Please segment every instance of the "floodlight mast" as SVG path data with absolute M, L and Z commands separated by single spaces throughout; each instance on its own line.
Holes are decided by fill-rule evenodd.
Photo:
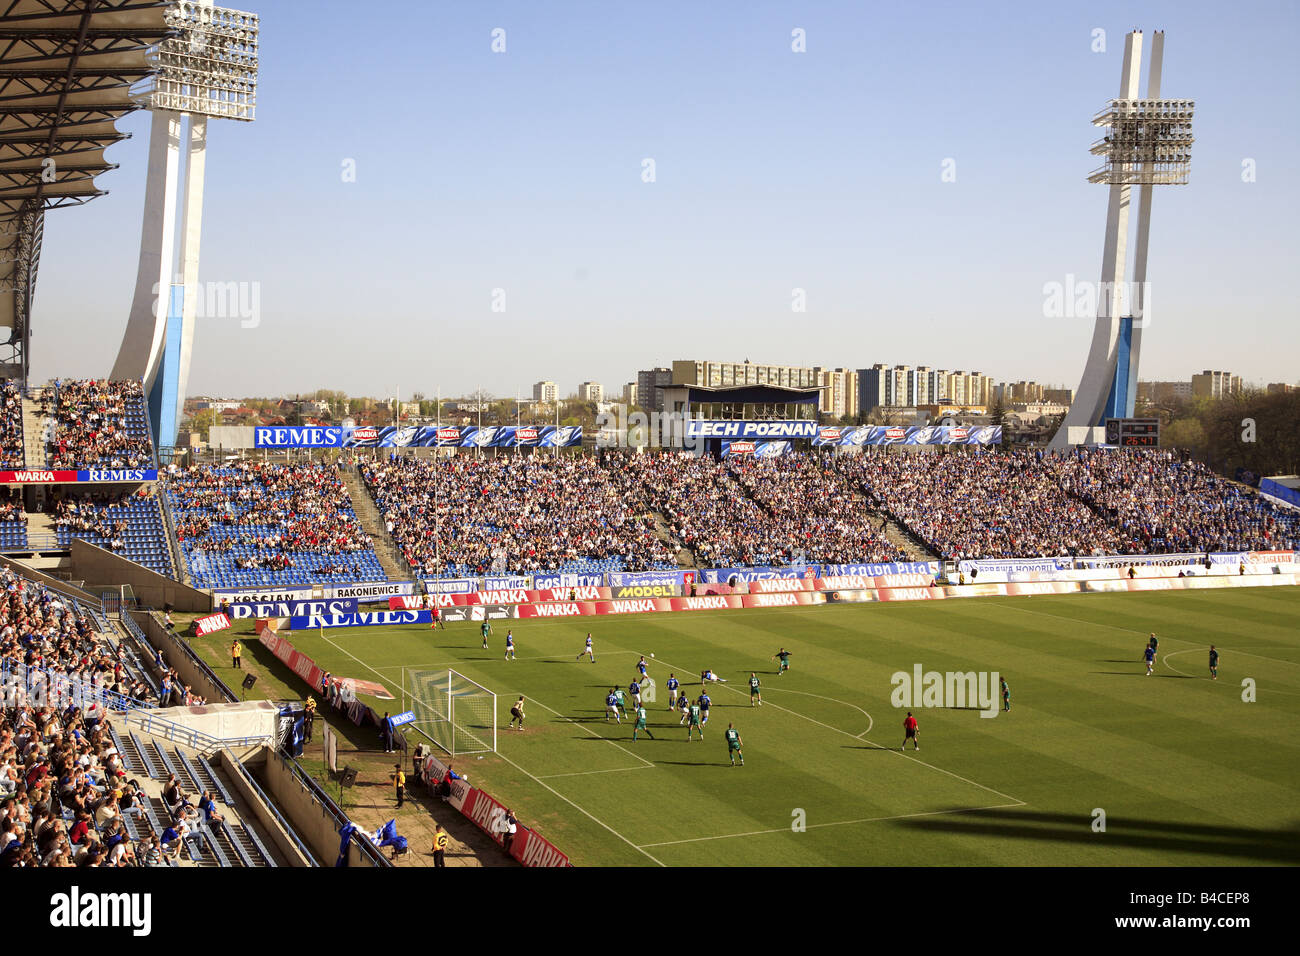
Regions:
M 156 74 L 139 96 L 153 113 L 138 271 L 130 317 L 111 376 L 113 380 L 141 379 L 148 399 L 154 440 L 159 450 L 174 446 L 187 388 L 195 322 L 200 303 L 198 273 L 208 118 L 251 122 L 255 117 L 259 48 L 259 19 L 256 14 L 214 6 L 211 0 L 176 0 L 165 13 L 166 24 L 175 32 L 160 43 L 155 54 Z M 237 310 L 248 292 L 234 283 L 221 283 L 207 299 L 205 314 Z M 181 227 L 180 268 L 176 268 L 174 253 L 179 162 L 183 138 L 186 158 Z
M 1056 448 L 1104 441 L 1104 419 L 1112 417 L 1132 417 L 1135 409 L 1142 330 L 1150 321 L 1150 299 L 1146 282 L 1153 186 L 1186 184 L 1189 180 L 1194 100 L 1160 99 L 1164 33 L 1156 30 L 1152 38 L 1147 98 L 1139 98 L 1143 34 L 1136 30 L 1126 35 L 1119 95 L 1093 118 L 1094 125 L 1106 128 L 1106 136 L 1092 145 L 1090 152 L 1103 158 L 1104 164 L 1088 176 L 1090 182 L 1109 185 L 1109 199 L 1100 288 L 1096 296 L 1097 314 L 1089 356 L 1073 403 L 1049 447 Z M 1140 190 L 1132 281 L 1126 283 L 1131 189 L 1136 185 Z

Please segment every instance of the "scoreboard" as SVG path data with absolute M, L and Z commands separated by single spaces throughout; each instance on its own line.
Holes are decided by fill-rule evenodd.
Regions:
M 1157 447 L 1159 443 L 1160 421 L 1154 418 L 1108 418 L 1105 423 L 1107 444 L 1125 447 Z

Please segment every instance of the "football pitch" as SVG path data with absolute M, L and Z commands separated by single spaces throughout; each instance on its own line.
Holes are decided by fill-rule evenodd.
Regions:
M 959 600 L 493 622 L 489 651 L 482 650 L 478 623 L 294 632 L 293 643 L 334 674 L 383 682 L 399 700 L 368 702 L 380 712 L 402 710 L 402 683 L 411 671 L 453 668 L 497 693 L 498 753 L 457 758 L 454 766 L 550 839 L 578 865 L 1010 865 L 1097 866 L 1295 864 L 1300 855 L 1300 587 L 1165 593 Z M 990 719 L 969 705 L 911 707 L 919 722 L 920 750 L 902 752 L 904 710 L 893 706 L 893 674 L 923 672 L 997 672 L 1009 682 L 1011 709 Z M 626 688 L 644 654 L 659 698 L 647 706 L 651 739 L 605 717 L 605 694 L 615 685 Z M 714 706 L 702 740 L 692 740 L 667 707 L 669 672 L 696 698 L 705 667 L 729 681 L 707 686 Z M 745 767 L 731 767 L 723 736 L 732 722 L 744 740 Z M 524 732 L 506 730 L 510 706 L 523 694 L 528 722 Z M 1159 636 L 1159 662 L 1149 678 L 1141 656 L 1151 630 Z M 752 670 L 762 682 L 763 706 L 751 707 L 747 681 Z M 772 657 L 780 645 L 792 651 L 790 672 L 780 676 Z M 1218 681 L 1209 680 L 1209 644 L 1221 651 Z M 503 660 L 506 628 L 513 628 L 518 659 Z M 592 632 L 596 663 L 575 659 Z

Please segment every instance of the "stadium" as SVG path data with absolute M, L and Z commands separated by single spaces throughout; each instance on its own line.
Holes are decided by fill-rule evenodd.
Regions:
M 0 419 L 0 654 L 5 694 L 0 730 L 1 862 L 5 867 L 133 870 L 482 867 L 1262 867 L 1300 863 L 1296 729 L 1300 706 L 1300 496 L 1294 417 L 1265 435 L 1266 464 L 1233 418 L 1274 395 L 1204 404 L 1244 436 L 1225 453 L 1178 441 L 1192 432 L 1139 396 L 1139 358 L 1158 362 L 1165 326 L 1149 322 L 1148 249 L 1156 187 L 1189 183 L 1194 101 L 1166 98 L 1164 32 L 1124 34 L 1120 93 L 1094 117 L 1102 166 L 1087 179 L 1108 191 L 1101 280 L 1090 346 L 1067 359 L 1080 385 L 1036 430 L 1019 429 L 977 374 L 732 364 L 717 374 L 683 359 L 609 404 L 584 381 L 581 402 L 536 389 L 534 399 L 427 400 L 467 357 L 440 350 L 410 402 L 305 400 L 276 379 L 221 408 L 190 385 L 257 360 L 212 348 L 204 318 L 240 303 L 241 287 L 217 304 L 199 269 L 205 190 L 231 174 L 221 153 L 285 107 L 264 90 L 281 50 L 262 52 L 260 15 L 195 0 L 16 0 L 0 6 L 0 324 L 9 327 Z M 61 262 L 97 255 L 73 242 L 82 208 L 125 179 L 140 179 L 138 267 L 126 324 L 97 327 L 98 375 L 58 366 L 75 333 L 36 293 L 57 220 Z M 110 161 L 128 123 L 148 141 L 135 167 Z M 361 351 L 339 339 L 322 375 L 351 376 Z M 1193 280 L 1157 243 L 1150 269 L 1171 284 Z M 505 331 L 491 348 L 547 352 Z M 657 344 L 658 362 L 695 346 Z M 1172 211 L 1189 193 L 1159 190 Z M 832 328 L 815 347 L 836 356 Z M 207 254 L 227 256 L 222 229 Z

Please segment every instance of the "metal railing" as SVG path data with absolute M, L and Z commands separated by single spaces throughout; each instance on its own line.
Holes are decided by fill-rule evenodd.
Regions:
M 285 764 L 298 782 L 334 820 L 340 833 L 345 826 L 355 823 L 348 816 L 329 796 L 321 785 L 312 777 L 292 758 L 285 756 L 282 752 L 274 750 L 268 753 L 268 759 L 276 759 Z M 384 855 L 381 850 L 372 843 L 358 826 L 353 832 L 352 840 L 363 854 L 377 867 L 387 868 L 393 864 Z
M 321 866 L 322 862 L 310 850 L 299 836 L 297 832 L 283 816 L 274 802 L 269 798 L 253 776 L 238 758 L 227 748 L 223 748 L 223 764 L 240 777 L 255 793 L 261 801 L 270 811 L 301 852 L 313 866 Z
M 159 626 L 161 631 L 167 638 L 172 648 L 188 658 L 190 662 L 199 669 L 210 683 L 223 697 L 226 703 L 240 702 L 240 698 L 193 649 L 190 645 L 173 632 Z M 146 646 L 154 646 L 141 631 L 129 614 L 122 614 L 122 621 L 130 620 L 129 628 L 134 628 L 140 639 L 145 641 Z M 153 616 L 154 612 L 152 608 L 138 608 L 140 610 Z
M 274 736 L 270 734 L 265 735 L 218 739 L 193 728 L 162 718 L 157 710 L 147 711 L 128 711 L 126 717 L 127 724 L 147 733 L 190 748 L 206 756 L 217 751 L 234 746 L 256 746 L 261 745 L 274 746 Z
M 155 704 L 123 695 L 86 680 L 6 659 L 0 662 L 0 680 L 3 680 L 5 696 L 22 691 L 30 702 L 39 702 L 39 706 L 64 706 L 68 704 L 86 709 L 93 704 L 108 710 L 128 713 L 138 709 L 152 710 L 157 708 Z

